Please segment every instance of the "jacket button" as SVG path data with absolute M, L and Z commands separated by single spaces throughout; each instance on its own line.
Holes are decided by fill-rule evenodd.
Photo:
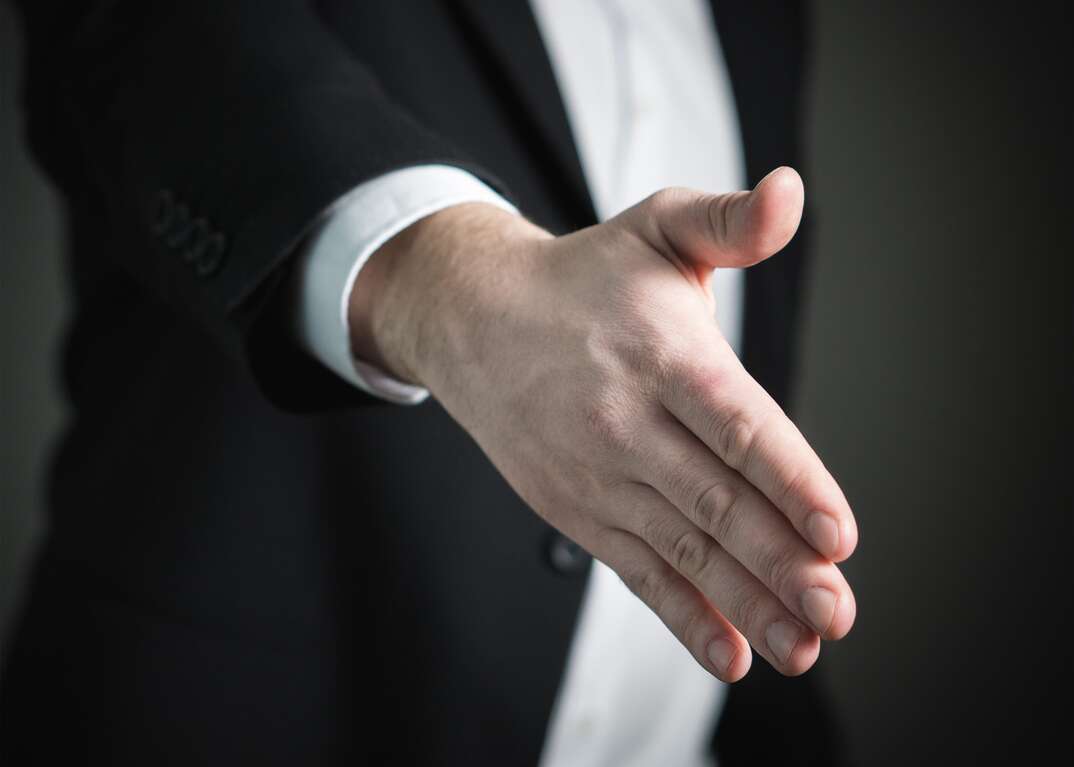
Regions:
M 157 193 L 153 203 L 151 226 L 152 235 L 158 236 L 163 235 L 170 228 L 175 209 L 175 201 L 174 196 L 169 190 L 163 189 Z
M 556 571 L 566 575 L 576 575 L 585 571 L 589 564 L 591 557 L 582 547 L 559 532 L 553 531 L 550 535 L 546 544 L 545 551 L 547 563 Z

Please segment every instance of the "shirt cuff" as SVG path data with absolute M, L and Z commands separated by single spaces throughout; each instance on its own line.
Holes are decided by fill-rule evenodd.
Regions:
M 418 220 L 450 206 L 472 202 L 484 202 L 516 214 L 517 209 L 471 173 L 449 165 L 423 165 L 393 171 L 359 185 L 334 203 L 299 254 L 294 274 L 296 295 L 293 323 L 299 343 L 318 360 L 349 382 L 370 394 L 397 404 L 417 404 L 429 397 L 428 389 L 401 381 L 370 363 L 357 359 L 351 352 L 348 318 L 348 307 L 351 292 L 361 268 L 377 249 L 396 234 Z

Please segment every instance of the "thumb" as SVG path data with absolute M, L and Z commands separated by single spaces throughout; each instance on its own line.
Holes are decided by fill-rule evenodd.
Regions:
M 641 215 L 637 220 L 643 231 L 654 236 L 650 241 L 657 248 L 669 246 L 677 256 L 687 258 L 699 266 L 718 267 L 746 267 L 757 263 L 780 251 L 796 233 L 801 218 L 804 199 L 803 183 L 797 172 L 789 167 L 778 167 L 764 177 L 752 191 L 713 195 L 682 189 L 671 189 L 660 191 L 636 207 Z

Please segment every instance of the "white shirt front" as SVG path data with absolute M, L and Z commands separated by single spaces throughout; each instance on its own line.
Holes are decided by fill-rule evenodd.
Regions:
M 710 192 L 734 191 L 745 187 L 744 161 L 731 88 L 708 3 L 696 0 L 530 0 L 564 101 L 585 176 L 599 219 L 605 220 L 664 186 L 686 186 Z M 724 685 L 704 671 L 651 611 L 604 564 L 594 562 L 543 750 L 541 767 L 661 765 L 695 767 L 714 763 L 707 748 L 726 691 Z M 297 274 L 296 332 L 301 342 L 321 361 L 358 387 L 394 402 L 416 404 L 429 395 L 425 390 L 395 380 L 350 355 L 345 311 L 354 279 L 369 256 L 391 236 L 425 215 L 460 202 L 482 201 L 515 210 L 475 177 L 448 166 L 422 166 L 393 172 L 363 184 L 337 202 L 308 246 Z M 713 282 L 719 325 L 736 352 L 740 346 L 743 282 L 740 270 L 718 270 Z

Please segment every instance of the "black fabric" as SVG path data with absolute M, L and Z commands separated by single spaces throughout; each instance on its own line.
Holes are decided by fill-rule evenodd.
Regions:
M 770 1 L 754 3 L 748 13 L 741 12 L 740 4 L 713 1 L 713 11 L 732 82 L 744 145 L 748 183 L 752 186 L 776 166 L 789 165 L 801 168 L 801 138 L 804 91 L 802 86 L 807 64 L 807 24 L 801 4 Z M 747 270 L 743 362 L 752 375 L 782 404 L 790 400 L 795 342 L 795 328 L 812 216 L 807 209 L 798 234 L 778 256 Z
M 426 162 L 454 163 L 483 177 L 551 231 L 565 232 L 593 223 L 594 215 L 549 63 L 526 3 L 441 0 L 342 2 L 27 2 L 21 3 L 28 36 L 26 99 L 29 143 L 67 200 L 75 310 L 62 372 L 75 417 L 53 459 L 49 479 L 50 527 L 6 655 L 0 697 L 1 763 L 222 764 L 366 763 L 533 764 L 539 755 L 589 568 L 518 499 L 464 432 L 432 401 L 411 409 L 385 405 L 347 386 L 286 340 L 278 323 L 293 246 L 331 201 L 353 186 L 388 170 Z M 795 163 L 802 20 L 794 4 L 720 3 L 716 10 L 740 111 L 751 180 L 776 163 Z M 796 246 L 747 281 L 746 360 L 771 391 L 786 393 L 801 256 Z M 719 735 L 729 754 L 749 755 L 749 722 L 766 721 L 769 752 L 792 754 L 818 706 L 804 705 L 793 732 L 771 714 L 788 687 L 771 680 L 731 690 L 727 715 L 744 724 Z

